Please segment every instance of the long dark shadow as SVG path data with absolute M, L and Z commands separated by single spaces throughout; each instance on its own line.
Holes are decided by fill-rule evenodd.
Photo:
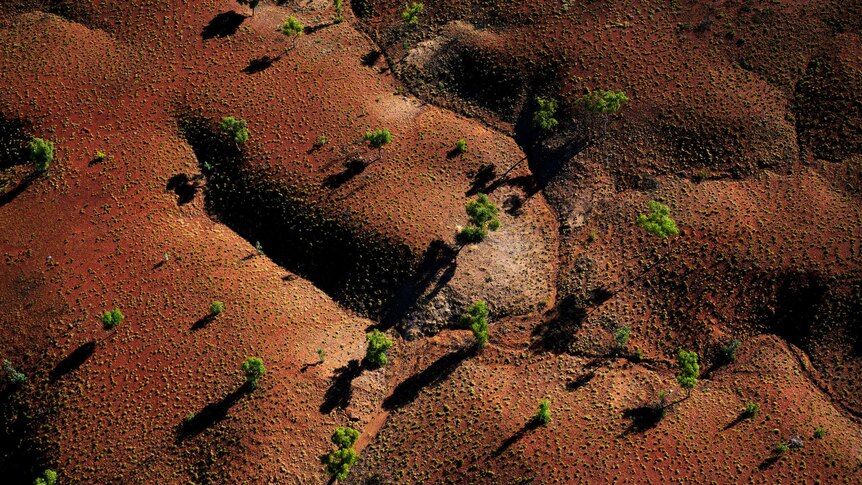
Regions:
M 232 11 L 228 11 L 216 15 L 202 30 L 201 34 L 202 38 L 206 40 L 218 37 L 226 37 L 235 34 L 242 23 L 247 17 Z
M 92 340 L 81 345 L 56 365 L 50 374 L 51 381 L 55 381 L 61 377 L 79 368 L 84 363 L 94 354 L 96 347 L 96 341 Z
M 423 389 L 444 381 L 454 372 L 465 359 L 475 354 L 477 349 L 473 347 L 461 349 L 445 355 L 437 360 L 422 371 L 406 379 L 395 388 L 390 396 L 383 401 L 383 408 L 389 411 L 398 409 L 414 401 Z
M 332 379 L 332 383 L 324 396 L 324 400 L 319 409 L 321 413 L 328 414 L 337 408 L 342 409 L 346 408 L 349 404 L 352 396 L 352 381 L 361 374 L 363 367 L 359 360 L 354 359 L 350 361 L 344 366 L 336 370 Z
M 188 417 L 181 423 L 177 429 L 177 440 L 178 442 L 190 437 L 194 436 L 202 432 L 226 418 L 229 410 L 244 396 L 254 390 L 250 384 L 246 383 L 239 388 L 226 396 L 218 402 L 209 404 L 200 411 Z

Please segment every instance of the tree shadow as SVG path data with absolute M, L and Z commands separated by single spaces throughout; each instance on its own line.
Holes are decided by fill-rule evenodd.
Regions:
M 501 455 L 514 444 L 524 437 L 529 432 L 536 429 L 542 424 L 535 418 L 532 418 L 526 423 L 514 434 L 505 440 L 491 455 L 498 458 Z
M 477 349 L 474 345 L 470 347 L 454 351 L 441 357 L 422 371 L 409 377 L 399 384 L 383 402 L 383 408 L 388 411 L 396 410 L 414 401 L 422 390 L 428 387 L 444 381 L 453 373 L 466 358 L 476 354 Z
M 209 313 L 196 321 L 191 328 L 192 331 L 196 331 L 201 329 L 207 326 L 216 319 L 216 315 L 212 313 Z
M 323 182 L 323 186 L 332 189 L 337 189 L 357 175 L 361 174 L 370 164 L 366 164 L 363 160 L 353 159 L 342 164 L 345 168 L 343 171 L 336 174 L 329 175 Z
M 247 17 L 232 11 L 228 11 L 216 15 L 202 30 L 201 34 L 202 38 L 206 40 L 218 37 L 226 37 L 235 34 L 239 27 Z
M 322 414 L 330 414 L 335 408 L 344 409 L 349 405 L 352 395 L 352 381 L 360 375 L 364 367 L 357 358 L 349 361 L 346 365 L 335 370 L 332 382 L 325 395 L 324 400 L 319 409 Z
M 326 23 L 313 26 L 306 26 L 303 30 L 303 34 L 308 35 L 313 34 L 318 31 L 328 27 L 334 25 L 333 21 L 328 23 Z
M 374 49 L 361 56 L 361 64 L 366 67 L 373 67 L 378 61 L 382 56 L 382 52 L 378 50 Z
M 742 411 L 735 419 L 724 427 L 723 432 L 734 427 L 747 419 L 748 419 L 754 416 L 746 411 Z
M 546 314 L 545 321 L 533 330 L 534 340 L 530 347 L 534 350 L 549 351 L 557 353 L 566 352 L 573 341 L 577 332 L 581 327 L 587 315 L 586 309 L 574 295 L 568 295 L 552 310 Z
M 52 382 L 57 380 L 61 377 L 77 369 L 94 354 L 96 347 L 96 341 L 92 340 L 81 345 L 56 365 L 50 373 L 50 379 Z
M 181 206 L 190 203 L 194 198 L 199 188 L 198 182 L 202 176 L 200 174 L 189 178 L 186 174 L 182 173 L 171 177 L 166 185 L 166 190 L 172 191 L 178 196 L 177 204 Z
M 590 372 L 586 373 L 569 382 L 565 386 L 567 390 L 572 391 L 579 389 L 583 387 L 589 383 L 595 376 L 595 372 Z
M 665 415 L 666 407 L 659 405 L 644 405 L 624 411 L 623 416 L 631 420 L 630 426 L 620 434 L 622 438 L 631 434 L 640 434 L 656 427 Z
M 271 67 L 275 62 L 281 59 L 281 55 L 274 57 L 266 55 L 265 56 L 251 60 L 247 66 L 243 68 L 241 72 L 250 75 L 262 72 L 267 69 Z
M 503 204 L 503 207 L 507 214 L 514 217 L 520 216 L 523 212 L 524 199 L 520 195 L 516 194 L 512 194 L 507 197 Z
M 250 383 L 244 383 L 241 387 L 226 396 L 218 402 L 209 404 L 200 411 L 186 418 L 177 428 L 177 442 L 196 435 L 216 424 L 227 417 L 228 411 L 244 396 L 254 390 Z
M 490 185 L 496 178 L 496 168 L 495 164 L 491 163 L 481 167 L 473 176 L 473 181 L 470 188 L 465 193 L 466 196 L 473 196 L 481 192 L 486 193 L 489 191 Z
M 0 208 L 15 199 L 19 195 L 25 191 L 40 174 L 33 172 L 23 178 L 15 187 L 0 195 Z
M 768 457 L 761 462 L 758 466 L 758 470 L 765 470 L 772 467 L 780 458 L 782 456 L 773 454 L 773 455 Z

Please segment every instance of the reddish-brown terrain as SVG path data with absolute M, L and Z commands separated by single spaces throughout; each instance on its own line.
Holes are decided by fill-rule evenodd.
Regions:
M 329 1 L 263 2 L 254 12 L 229 0 L 103 2 L 96 0 L 7 1 L 0 5 L 0 293 L 0 356 L 28 377 L 24 385 L 0 384 L 0 471 L 9 483 L 31 483 L 45 469 L 57 470 L 61 483 L 325 483 L 329 479 L 318 457 L 332 449 L 329 437 L 338 425 L 358 429 L 360 458 L 347 483 L 861 482 L 862 478 L 862 310 L 862 6 L 852 1 L 443 1 L 427 3 L 416 26 L 404 25 L 402 1 L 346 1 L 340 24 Z M 501 228 L 479 244 L 459 246 L 455 232 L 468 221 L 463 204 L 481 191 L 500 206 Z M 607 119 L 605 137 L 575 100 L 588 89 L 624 89 L 631 101 Z M 660 240 L 634 224 L 652 199 L 669 205 L 681 234 Z M 487 300 L 491 312 L 490 343 L 479 351 L 457 318 L 475 300 Z M 373 370 L 363 362 L 366 331 L 382 329 L 395 341 L 386 367 Z M 689 397 L 674 378 L 679 347 L 699 353 L 701 375 Z M 23 147 L 32 135 L 54 141 L 55 157 L 46 174 L 34 174 Z M 560 100 L 559 128 L 544 134 L 532 125 L 537 95 Z M 219 136 L 217 122 L 226 115 L 246 119 L 251 137 L 241 148 Z M 249 356 L 261 357 L 268 371 L 256 390 L 244 389 L 240 364 Z M 362 143 L 365 131 L 387 127 L 395 138 L 379 154 Z M 275 28 L 290 15 L 307 25 L 295 46 Z M 543 427 L 529 421 L 543 397 L 551 401 L 552 421 Z M 120 327 L 105 331 L 99 315 L 116 307 L 126 316 Z M 628 352 L 614 350 L 613 332 L 625 324 L 632 329 Z M 737 338 L 741 343 L 735 362 L 722 362 L 719 349 Z M 650 412 L 662 390 L 671 404 L 659 420 Z M 775 445 L 792 441 L 803 444 L 779 455 Z M 224 301 L 224 313 L 208 316 L 213 300 Z M 749 401 L 760 405 L 754 417 L 742 413 Z M 470 151 L 452 151 L 461 138 Z

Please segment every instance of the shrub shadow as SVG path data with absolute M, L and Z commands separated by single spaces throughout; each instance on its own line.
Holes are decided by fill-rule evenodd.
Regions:
M 232 11 L 227 11 L 217 15 L 202 29 L 201 34 L 202 38 L 206 40 L 218 37 L 226 37 L 235 34 L 239 27 L 247 17 Z
M 81 345 L 56 365 L 50 373 L 50 379 L 52 382 L 57 380 L 61 377 L 77 369 L 94 354 L 96 347 L 96 341 L 92 340 Z
M 275 57 L 271 57 L 267 55 L 251 60 L 247 66 L 243 68 L 241 72 L 250 75 L 262 72 L 272 66 L 272 64 L 281 59 L 281 55 Z
M 524 437 L 528 432 L 537 429 L 541 424 L 535 417 L 532 418 L 525 424 L 514 434 L 503 442 L 491 455 L 495 457 L 498 457 L 514 444 Z
M 396 410 L 414 401 L 422 390 L 445 380 L 454 372 L 465 359 L 476 354 L 476 346 L 464 349 L 460 349 L 445 355 L 434 362 L 422 371 L 409 377 L 399 384 L 383 402 L 383 408 L 388 411 Z
M 197 413 L 186 419 L 181 423 L 177 429 L 177 440 L 178 442 L 198 434 L 221 421 L 226 417 L 228 412 L 242 397 L 251 392 L 253 388 L 249 383 L 245 383 L 239 388 L 226 396 L 218 402 L 209 404 Z

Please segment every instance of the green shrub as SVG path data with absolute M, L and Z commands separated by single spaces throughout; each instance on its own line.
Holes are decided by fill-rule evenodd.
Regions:
M 338 427 L 331 437 L 331 441 L 339 448 L 351 448 L 359 438 L 359 432 L 351 427 Z
M 382 157 L 382 147 L 392 142 L 393 138 L 388 129 L 382 128 L 377 128 L 379 129 L 365 131 L 364 139 L 370 147 L 378 150 L 378 158 Z
M 106 160 L 107 156 L 106 152 L 99 150 L 97 150 L 94 159 L 95 162 L 100 163 Z
M 23 373 L 14 368 L 10 361 L 8 359 L 4 359 L 3 364 L 6 375 L 6 380 L 11 384 L 15 386 L 19 386 L 25 383 L 28 377 Z
M 678 382 L 682 388 L 686 390 L 688 395 L 690 395 L 691 391 L 696 385 L 699 372 L 698 356 L 696 352 L 691 352 L 680 349 L 678 353 L 678 364 L 679 372 L 676 377 Z
M 336 15 L 334 19 L 334 23 L 341 23 L 343 20 L 343 0 L 334 0 L 334 6 Z
M 303 33 L 305 26 L 296 18 L 290 15 L 285 22 L 279 25 L 279 29 L 282 34 L 292 39 L 293 43 L 291 48 L 295 48 L 298 39 Z
M 413 2 L 410 4 L 405 4 L 405 8 L 402 14 L 402 18 L 407 25 L 413 26 L 418 23 L 418 16 L 424 8 L 424 4 L 417 2 Z
M 333 476 L 340 481 L 343 481 L 347 476 L 351 467 L 355 464 L 358 459 L 358 454 L 353 447 L 359 436 L 359 432 L 353 428 L 347 427 L 338 427 L 331 437 L 331 441 L 337 448 L 337 449 L 321 457 L 321 462 L 326 466 L 326 470 L 328 474 Z
M 473 333 L 477 344 L 479 348 L 483 348 L 487 343 L 489 339 L 488 320 L 487 322 L 488 313 L 487 306 L 484 301 L 477 301 L 468 308 L 467 312 L 461 315 L 460 320 L 461 326 L 465 328 L 469 328 Z
M 51 469 L 47 469 L 43 471 L 42 477 L 35 478 L 34 485 L 56 485 L 57 481 L 57 473 Z
M 382 332 L 376 329 L 366 335 L 367 345 L 366 359 L 372 364 L 378 367 L 381 367 L 387 365 L 388 361 L 386 354 L 388 350 L 394 343 Z
M 558 126 L 558 121 L 555 117 L 558 107 L 556 99 L 539 97 L 536 100 L 538 108 L 534 115 L 533 121 L 535 126 L 545 131 L 549 131 L 552 130 Z
M 103 325 L 106 330 L 110 330 L 115 328 L 121 324 L 124 319 L 124 315 L 122 313 L 117 307 L 112 310 L 106 311 L 101 315 L 100 319 Z
M 589 111 L 604 114 L 611 114 L 616 112 L 629 100 L 624 91 L 612 91 L 597 90 L 590 91 L 578 100 L 581 105 Z
M 462 154 L 468 152 L 468 148 L 467 143 L 465 139 L 459 139 L 455 144 L 455 151 L 460 154 Z
M 613 336 L 617 349 L 621 350 L 624 349 L 630 339 L 631 335 L 631 328 L 627 325 L 623 325 L 614 332 Z
M 737 351 L 741 343 L 738 339 L 734 339 L 726 345 L 721 346 L 720 352 L 720 356 L 722 363 L 731 363 L 736 361 L 737 355 Z
M 670 207 L 653 200 L 648 205 L 650 213 L 645 215 L 639 215 L 636 222 L 639 227 L 656 236 L 666 238 L 670 236 L 677 236 L 679 232 L 674 220 L 669 217 Z
M 236 118 L 232 116 L 228 116 L 223 118 L 220 124 L 220 130 L 238 146 L 248 141 L 249 137 L 249 132 L 247 128 L 247 123 L 245 120 Z
M 548 399 L 542 399 L 539 403 L 539 407 L 537 412 L 533 419 L 534 422 L 540 425 L 546 425 L 551 421 L 550 402 Z
M 209 308 L 210 312 L 211 315 L 216 316 L 220 315 L 224 310 L 224 306 L 223 302 L 219 301 L 212 301 Z
M 39 138 L 33 138 L 28 145 L 29 159 L 33 162 L 37 172 L 45 172 L 48 168 L 53 159 L 54 153 L 54 146 L 53 142 Z
M 322 364 L 325 360 L 325 356 L 326 354 L 324 349 L 322 348 L 318 348 L 316 351 L 319 359 L 319 363 L 321 363 Z
M 460 231 L 459 236 L 462 242 L 471 243 L 479 242 L 487 236 L 488 230 L 495 231 L 500 227 L 500 222 L 497 216 L 499 210 L 493 202 L 491 202 L 487 195 L 479 193 L 476 199 L 467 202 L 465 208 L 467 214 L 470 220 L 470 225 L 465 227 Z
M 759 410 L 759 404 L 752 402 L 747 402 L 743 413 L 746 417 L 751 418 L 755 416 Z
M 825 429 L 821 427 L 817 427 L 814 432 L 814 437 L 818 439 L 822 439 L 825 435 L 826 434 Z
M 328 142 L 328 140 L 326 136 L 325 135 L 321 135 L 316 138 L 315 143 L 314 142 L 315 147 L 321 147 L 325 146 Z
M 252 389 L 256 389 L 258 386 L 258 382 L 262 376 L 267 372 L 260 357 L 249 357 L 241 364 L 241 369 L 245 376 L 246 382 Z
M 781 455 L 785 453 L 789 450 L 789 446 L 788 444 L 784 442 L 780 442 L 775 446 L 774 450 L 776 454 Z

